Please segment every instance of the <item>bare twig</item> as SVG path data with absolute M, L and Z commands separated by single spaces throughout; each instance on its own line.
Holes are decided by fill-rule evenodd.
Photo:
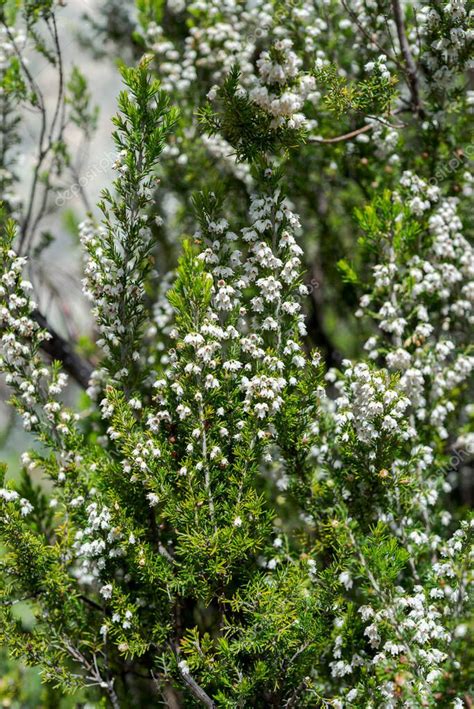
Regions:
M 35 594 L 31 594 L 31 595 L 26 596 L 16 599 L 11 599 L 3 600 L 0 602 L 0 606 L 5 607 L 12 607 L 19 604 L 35 598 Z
M 312 142 L 326 144 L 336 143 L 344 141 L 349 140 L 359 135 L 367 132 L 373 129 L 374 124 L 370 123 L 363 126 L 348 133 L 331 138 L 326 138 L 312 137 L 308 138 L 308 142 Z
M 114 688 L 114 679 L 105 680 L 98 666 L 97 657 L 94 652 L 92 662 L 87 659 L 78 648 L 77 648 L 66 638 L 64 645 L 71 656 L 84 668 L 87 673 L 86 679 L 91 683 L 87 686 L 98 686 L 107 690 L 113 709 L 120 709 L 120 703 Z
M 21 226 L 20 240 L 18 250 L 21 255 L 32 216 L 34 205 L 36 192 L 39 180 L 40 170 L 47 152 L 44 146 L 47 128 L 46 111 L 43 95 L 37 83 L 28 68 L 21 52 L 17 46 L 15 39 L 8 25 L 2 20 L 1 22 L 14 49 L 22 69 L 37 100 L 39 109 L 41 116 L 41 125 L 39 138 L 38 142 L 39 146 L 39 151 L 34 170 L 32 183 L 30 189 L 27 212 L 25 217 Z
M 308 641 L 302 645 L 293 655 L 288 662 L 288 666 L 291 666 L 292 664 L 297 658 L 300 655 L 308 648 L 312 641 Z
M 171 564 L 175 564 L 175 561 L 173 557 L 164 546 L 161 542 L 158 545 L 158 550 L 161 556 L 162 556 L 168 560 Z
M 83 594 L 80 594 L 79 597 L 82 600 L 88 605 L 92 608 L 99 611 L 103 613 L 105 612 L 103 607 L 102 607 L 94 601 Z
M 377 122 L 387 127 L 395 129 L 400 129 L 405 127 L 404 123 L 393 124 L 381 117 L 373 116 L 366 116 L 374 122 L 372 122 L 358 128 L 348 133 L 331 138 L 326 138 L 312 137 L 308 138 L 308 142 L 314 142 L 324 144 L 336 143 L 348 140 L 370 131 L 374 128 Z M 404 108 L 399 108 L 390 113 L 390 116 L 394 116 L 404 111 Z
M 329 368 L 336 367 L 340 365 L 341 358 L 334 343 L 329 335 L 325 326 L 323 315 L 324 301 L 321 291 L 322 276 L 322 272 L 319 266 L 313 266 L 313 272 L 311 280 L 308 286 L 310 290 L 310 310 L 306 321 L 309 342 L 307 346 L 309 353 L 315 346 L 321 349 L 326 363 Z
M 88 387 L 89 381 L 93 368 L 91 364 L 76 353 L 70 343 L 55 331 L 42 314 L 37 310 L 32 313 L 33 319 L 45 330 L 50 334 L 50 339 L 42 341 L 42 348 L 44 352 L 54 359 L 61 362 L 65 370 L 79 385 L 85 389 Z
M 411 52 L 410 46 L 407 39 L 404 22 L 403 11 L 399 0 L 392 0 L 392 7 L 399 41 L 402 54 L 404 59 L 408 83 L 412 99 L 412 104 L 413 108 L 417 114 L 422 115 L 422 110 L 419 89 L 418 74 L 416 65 Z
M 44 160 L 51 151 L 55 143 L 60 143 L 62 138 L 65 126 L 64 78 L 63 61 L 54 13 L 51 18 L 52 27 L 46 19 L 46 24 L 53 40 L 54 45 L 57 58 L 58 76 L 58 87 L 54 112 L 49 128 L 48 134 L 45 147 L 41 151 L 39 157 L 39 168 Z M 28 235 L 25 230 L 24 236 L 25 244 L 25 250 L 27 250 L 33 239 L 39 224 L 45 215 L 47 208 L 48 198 L 50 191 L 49 184 L 43 185 L 43 192 L 36 216 L 32 222 Z
M 372 44 L 392 61 L 393 61 L 398 68 L 403 69 L 403 66 L 398 60 L 395 56 L 390 55 L 386 47 L 384 47 L 377 41 L 376 37 L 367 30 L 359 19 L 357 14 L 350 6 L 346 0 L 342 0 L 342 4 L 361 33 L 365 36 L 368 41 Z

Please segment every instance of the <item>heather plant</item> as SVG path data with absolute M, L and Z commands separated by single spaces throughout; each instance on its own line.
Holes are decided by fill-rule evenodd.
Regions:
M 467 3 L 329 2 L 139 2 L 135 9 L 105 1 L 101 9 L 112 25 L 94 19 L 94 31 L 110 54 L 121 48 L 135 63 L 121 68 L 124 86 L 113 123 L 116 177 L 94 212 L 85 204 L 78 231 L 84 263 L 83 289 L 94 321 L 87 349 L 65 339 L 37 307 L 38 277 L 30 278 L 38 253 L 47 261 L 48 239 L 32 221 L 36 208 L 14 202 L 14 148 L 20 144 L 18 101 L 30 101 L 27 65 L 18 38 L 4 49 L 2 101 L 14 118 L 6 121 L 4 205 L 1 222 L 0 364 L 14 409 L 32 441 L 17 479 L 4 468 L 0 497 L 1 579 L 0 638 L 15 666 L 5 664 L 14 687 L 25 664 L 39 669 L 46 689 L 37 704 L 55 707 L 68 700 L 90 706 L 249 707 L 470 707 L 473 697 L 473 519 L 469 508 L 471 491 L 474 262 L 468 202 L 473 190 L 467 163 L 471 93 L 466 91 L 472 11 Z M 47 31 L 60 56 L 55 3 L 3 3 L 5 33 L 12 39 L 22 26 L 25 39 L 57 66 L 62 87 L 64 70 L 48 52 Z M 86 79 L 74 69 L 63 106 L 88 141 L 97 121 Z M 65 175 L 71 162 L 65 127 L 50 151 L 62 157 L 44 180 L 38 225 L 56 188 L 51 175 Z

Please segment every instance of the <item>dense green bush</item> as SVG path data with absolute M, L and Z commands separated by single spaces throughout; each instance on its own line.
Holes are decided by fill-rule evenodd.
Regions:
M 473 521 L 471 513 L 472 407 L 474 256 L 469 237 L 472 179 L 469 169 L 473 92 L 468 90 L 472 11 L 468 2 L 403 3 L 380 0 L 292 2 L 174 1 L 102 2 L 102 17 L 83 20 L 82 39 L 89 50 L 128 58 L 114 126 L 116 178 L 99 203 L 100 217 L 89 206 L 69 132 L 72 126 L 89 143 L 99 120 L 87 82 L 78 67 L 68 73 L 61 54 L 60 9 L 53 1 L 2 3 L 1 119 L 3 212 L 1 218 L 0 365 L 12 394 L 10 402 L 35 444 L 21 456 L 22 475 L 16 480 L 5 471 L 0 496 L 1 580 L 0 637 L 15 665 L 5 659 L 5 701 L 21 706 L 148 706 L 155 703 L 171 707 L 470 707 L 473 695 Z M 85 261 L 83 286 L 96 326 L 76 343 L 67 340 L 44 307 L 42 295 L 56 276 L 46 216 L 62 212 L 80 240 Z M 39 140 L 28 199 L 19 201 L 15 165 L 26 107 L 39 117 Z M 32 52 L 58 72 L 58 94 L 52 113 L 31 66 Z M 46 688 L 21 694 L 19 685 L 25 664 L 40 668 Z M 85 203 L 81 216 L 65 204 L 76 191 Z

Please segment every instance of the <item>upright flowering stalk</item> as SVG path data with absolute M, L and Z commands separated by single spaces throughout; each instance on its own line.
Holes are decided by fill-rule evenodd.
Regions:
M 115 168 L 120 174 L 113 184 L 115 195 L 105 189 L 100 207 L 104 214 L 103 224 L 96 228 L 90 220 L 82 224 L 81 239 L 88 257 L 86 269 L 85 292 L 94 302 L 94 313 L 101 336 L 100 343 L 107 357 L 104 367 L 106 376 L 125 382 L 129 392 L 139 381 L 144 364 L 141 360 L 140 341 L 143 334 L 143 324 L 147 314 L 146 295 L 146 284 L 153 265 L 153 242 L 150 218 L 147 213 L 157 182 L 155 170 L 166 140 L 176 119 L 176 113 L 168 107 L 168 98 L 160 91 L 158 82 L 150 77 L 144 63 L 135 71 L 123 69 L 123 76 L 128 90 L 122 92 L 119 98 L 120 114 L 113 119 L 116 129 L 113 136 L 118 153 Z
M 76 562 L 71 544 L 78 499 L 83 501 L 88 494 L 88 476 L 93 464 L 90 459 L 93 446 L 84 446 L 78 423 L 79 415 L 67 409 L 59 398 L 68 380 L 57 362 L 49 364 L 41 357 L 40 349 L 49 336 L 36 321 L 36 306 L 31 297 L 32 286 L 22 275 L 27 259 L 16 255 L 13 246 L 16 230 L 15 223 L 8 221 L 0 246 L 3 268 L 0 288 L 1 370 L 14 393 L 11 402 L 21 416 L 25 429 L 33 433 L 43 448 L 22 454 L 25 471 L 39 470 L 49 480 L 54 492 L 49 503 L 41 490 L 34 486 L 26 473 L 21 482 L 14 487 L 11 481 L 5 482 L 5 468 L 1 468 L 0 509 L 0 535 L 7 550 L 3 556 L 2 594 L 4 598 L 0 622 L 0 636 L 9 638 L 11 651 L 31 664 L 41 662 L 46 680 L 61 684 L 66 690 L 73 691 L 79 684 L 67 665 L 72 657 L 93 684 L 102 683 L 110 698 L 116 701 L 112 683 L 102 676 L 93 651 L 89 653 L 79 636 L 89 633 L 93 622 L 82 602 L 73 567 Z M 12 613 L 10 608 L 18 602 L 28 602 L 35 619 L 35 628 L 25 644 L 25 630 Z
M 474 272 L 474 255 L 472 246 L 463 235 L 457 200 L 441 198 L 438 188 L 430 186 L 409 172 L 402 176 L 402 194 L 393 196 L 394 204 L 383 217 L 384 206 L 380 205 L 381 223 L 372 226 L 386 231 L 386 242 L 382 244 L 385 260 L 374 267 L 374 290 L 362 297 L 360 316 L 369 313 L 377 324 L 378 333 L 367 341 L 365 346 L 371 358 L 383 357 L 389 369 L 400 372 L 400 384 L 412 403 L 412 414 L 426 429 L 428 440 L 432 431 L 443 440 L 450 438 L 449 421 L 455 408 L 454 397 L 460 395 L 468 382 L 474 365 L 468 333 L 473 321 L 472 281 Z M 408 210 L 404 210 L 400 202 L 403 197 L 407 199 Z
M 16 224 L 12 221 L 7 221 L 0 246 L 3 268 L 0 284 L 0 313 L 1 339 L 0 343 L 1 367 L 5 373 L 7 382 L 15 392 L 12 402 L 21 416 L 26 430 L 35 432 L 44 443 L 54 447 L 73 433 L 75 417 L 64 409 L 57 399 L 67 383 L 67 377 L 58 366 L 47 367 L 40 354 L 41 345 L 51 337 L 38 323 L 33 315 L 36 305 L 31 296 L 32 285 L 23 275 L 27 259 L 16 254 L 13 245 L 16 234 Z
M 15 189 L 18 178 L 16 174 L 17 152 L 20 139 L 19 132 L 20 118 L 18 114 L 18 103 L 25 95 L 25 85 L 21 75 L 20 64 L 14 47 L 24 48 L 25 36 L 8 27 L 0 27 L 0 84 L 1 88 L 0 101 L 0 130 L 2 138 L 2 145 L 0 161 L 0 192 L 4 213 L 17 216 L 21 200 Z
M 306 523 L 315 529 L 322 545 L 339 548 L 340 582 L 347 597 L 358 600 L 361 621 L 355 642 L 349 638 L 355 627 L 343 602 L 334 632 L 333 657 L 329 665 L 334 682 L 347 684 L 342 697 L 397 706 L 400 699 L 416 707 L 448 692 L 450 683 L 465 682 L 461 659 L 466 619 L 472 611 L 472 521 L 453 522 L 449 497 L 455 471 L 445 462 L 465 418 L 462 403 L 469 388 L 472 365 L 466 327 L 471 317 L 472 248 L 462 235 L 455 200 L 440 200 L 439 191 L 408 172 L 402 179 L 405 205 L 397 194 L 380 197 L 359 217 L 367 233 L 363 246 L 377 252 L 382 261 L 373 267 L 374 279 L 372 291 L 362 296 L 360 318 L 371 316 L 379 331 L 366 344 L 372 362 L 355 364 L 344 360 L 342 373 L 328 373 L 339 394 L 325 406 L 326 413 L 312 426 L 317 438 L 309 456 L 315 461 L 311 482 L 319 497 L 305 496 Z M 379 682 L 372 693 L 363 680 L 364 668 L 373 667 Z M 328 525 L 336 531 L 324 541 Z M 382 563 L 382 554 L 386 554 L 387 566 Z
M 292 233 L 298 222 L 268 176 L 270 194 L 253 199 L 250 209 L 251 226 L 243 229 L 240 238 L 218 214 L 218 199 L 212 194 L 197 196 L 196 204 L 201 228 L 194 238 L 201 250 L 195 254 L 187 244 L 176 282 L 168 296 L 177 316 L 172 337 L 177 341 L 164 376 L 156 380 L 153 406 L 147 408 L 138 398 L 129 401 L 130 410 L 126 416 L 123 403 L 111 389 L 103 411 L 113 422 L 108 434 L 124 452 L 123 467 L 131 482 L 143 488 L 152 512 L 160 522 L 162 545 L 187 568 L 182 583 L 195 593 L 206 580 L 201 593 L 210 593 L 208 585 L 218 568 L 221 582 L 244 570 L 243 560 L 248 552 L 251 560 L 268 533 L 268 513 L 257 490 L 256 477 L 263 450 L 279 436 L 277 423 L 306 363 L 299 340 L 303 327 L 298 299 L 301 295 L 298 249 Z M 236 536 L 235 550 L 227 545 Z M 244 251 L 236 247 L 240 239 Z M 225 561 L 219 556 L 225 548 Z
M 12 647 L 29 661 L 41 662 L 47 679 L 60 681 L 63 688 L 73 690 L 78 669 L 84 682 L 106 693 L 113 706 L 120 706 L 120 667 L 129 666 L 141 679 L 134 696 L 181 691 L 214 707 L 210 693 L 219 695 L 222 672 L 238 701 L 250 701 L 271 686 L 261 690 L 254 644 L 262 613 L 272 611 L 265 589 L 277 562 L 271 562 L 274 513 L 259 472 L 285 433 L 281 417 L 298 416 L 294 401 L 306 364 L 299 338 L 304 331 L 300 300 L 303 295 L 298 249 L 294 235 L 299 223 L 270 171 L 258 180 L 262 192 L 251 201 L 248 226 L 233 231 L 219 214 L 220 206 L 212 193 L 195 198 L 199 227 L 193 247 L 187 243 L 169 299 L 173 311 L 175 344 L 154 383 L 155 394 L 151 402 L 121 365 L 134 360 L 121 327 L 113 340 L 117 314 L 105 276 L 113 263 L 127 268 L 126 233 L 118 221 L 118 248 L 112 240 L 111 215 L 127 218 L 129 207 L 110 196 L 104 229 L 86 240 L 90 294 L 96 300 L 107 379 L 101 410 L 108 436 L 97 439 L 96 413 L 81 426 L 84 438 L 67 428 L 68 414 L 49 400 L 64 382 L 60 375 L 51 380 L 48 367 L 40 368 L 39 346 L 45 335 L 30 317 L 34 307 L 20 273 L 24 263 L 11 251 L 12 227 L 4 251 L 4 262 L 11 263 L 4 275 L 4 368 L 23 397 L 27 425 L 50 434 L 57 459 L 31 454 L 24 457 L 25 466 L 54 474 L 51 512 L 42 527 L 37 516 L 44 503 L 40 493 L 26 487 L 27 497 L 9 485 L 2 489 L 0 533 L 12 556 L 4 588 L 7 608 L 14 600 L 13 580 L 38 619 L 26 652 L 23 646 L 25 635 L 8 610 L 2 614 L 3 633 L 10 634 Z M 290 613 L 305 616 L 305 624 L 290 630 L 281 646 L 272 651 L 273 630 L 264 641 L 282 676 L 289 670 L 281 664 L 285 655 L 300 657 L 307 626 L 319 643 L 319 598 L 306 602 L 303 586 L 288 598 L 288 588 L 308 579 L 308 566 L 287 558 L 278 573 L 275 591 Z M 308 660 L 289 663 L 295 676 L 286 689 L 277 681 L 283 696 L 289 696 L 307 670 Z M 141 66 L 124 77 L 137 92 L 148 85 Z M 201 616 L 215 625 L 219 637 L 230 636 L 232 648 L 207 637 Z M 140 291 L 118 291 L 128 309 L 133 295 L 143 294 L 148 272 L 146 263 L 140 274 Z M 139 138 L 124 119 L 116 119 L 126 134 L 126 151 Z M 145 319 L 141 311 L 132 322 L 136 338 Z M 122 97 L 124 115 L 134 116 L 135 105 Z M 136 242 L 137 253 L 148 253 L 149 241 Z M 135 216 L 143 232 L 145 202 Z M 206 649 L 199 660 L 194 654 L 196 641 Z M 148 116 L 149 100 L 136 109 Z M 48 621 L 51 647 L 45 641 Z M 30 545 L 34 556 L 22 553 Z M 271 622 L 277 627 L 278 613 Z

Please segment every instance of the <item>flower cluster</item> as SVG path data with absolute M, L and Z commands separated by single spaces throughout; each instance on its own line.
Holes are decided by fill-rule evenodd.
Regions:
M 469 63 L 473 36 L 468 3 L 456 0 L 455 2 L 440 3 L 434 7 L 430 5 L 422 5 L 419 10 L 419 18 L 421 34 L 424 44 L 421 54 L 421 58 L 434 91 L 448 91 L 453 88 L 456 78 Z
M 336 383 L 336 387 L 341 393 L 335 400 L 336 411 L 334 416 L 337 433 L 342 436 L 342 440 L 349 440 L 348 427 L 353 427 L 359 441 L 365 444 L 374 445 L 381 436 L 395 436 L 406 440 L 415 437 L 416 432 L 405 425 L 405 413 L 410 403 L 409 399 L 394 387 L 388 374 L 382 370 L 371 370 L 367 364 L 359 363 L 354 366 L 349 362 L 343 362 L 344 369 L 342 379 Z M 328 377 L 332 379 L 332 371 Z
M 310 72 L 316 66 L 310 58 L 315 52 L 319 62 L 323 62 L 324 52 L 318 51 L 317 39 L 328 27 L 315 8 L 310 9 L 303 3 L 294 3 L 289 10 L 294 26 L 293 32 L 285 26 L 286 12 L 268 3 L 258 1 L 249 7 L 230 2 L 191 3 L 185 8 L 189 16 L 199 13 L 201 23 L 190 26 L 183 44 L 165 35 L 163 28 L 152 21 L 146 25 L 144 34 L 147 47 L 156 57 L 165 88 L 178 94 L 194 93 L 198 84 L 203 84 L 203 94 L 213 101 L 220 83 L 235 65 L 239 66 L 241 81 L 240 93 L 248 93 L 251 101 L 271 115 L 274 128 L 284 123 L 294 128 L 303 126 L 310 129 L 317 124 L 312 110 L 307 116 L 304 107 L 317 104 L 320 96 L 316 89 L 316 82 Z M 304 51 L 297 53 L 293 47 L 295 40 L 304 43 Z M 213 148 L 216 142 L 207 138 L 207 142 Z
M 107 374 L 113 378 L 133 382 L 138 360 L 142 356 L 140 343 L 143 335 L 144 307 L 146 279 L 143 274 L 151 271 L 150 252 L 152 248 L 151 219 L 145 212 L 153 197 L 156 180 L 153 174 L 166 139 L 176 119 L 176 114 L 168 108 L 168 99 L 159 88 L 159 82 L 150 80 L 144 63 L 137 74 L 123 70 L 129 91 L 122 93 L 120 103 L 122 114 L 115 119 L 116 131 L 113 137 L 119 153 L 114 166 L 119 175 L 114 184 L 118 196 L 114 197 L 104 190 L 101 206 L 105 216 L 104 223 L 96 228 L 90 221 L 83 222 L 80 228 L 81 241 L 87 256 L 84 285 L 85 293 L 94 303 L 93 311 L 101 334 L 100 344 L 109 362 Z M 103 373 L 96 373 L 95 380 L 104 380 Z M 128 140 L 132 133 L 135 139 Z
M 400 373 L 400 385 L 413 406 L 413 415 L 421 421 L 428 421 L 442 437 L 447 438 L 446 421 L 454 406 L 449 394 L 468 381 L 474 365 L 474 360 L 469 351 L 468 331 L 474 320 L 472 289 L 474 269 L 474 251 L 462 233 L 462 224 L 458 214 L 456 198 L 440 199 L 438 188 L 429 186 L 413 174 L 404 174 L 401 185 L 406 188 L 410 213 L 425 218 L 428 243 L 426 250 L 408 257 L 401 266 L 392 248 L 386 261 L 374 267 L 374 291 L 362 297 L 360 315 L 369 311 L 376 321 L 381 334 L 369 339 L 365 345 L 370 357 L 376 359 L 382 352 L 389 370 Z
M 60 441 L 74 430 L 76 416 L 65 409 L 58 399 L 67 384 L 67 376 L 57 368 L 46 366 L 39 353 L 40 347 L 50 336 L 38 323 L 34 316 L 36 305 L 31 296 L 32 285 L 23 275 L 26 259 L 17 255 L 11 246 L 16 233 L 15 225 L 11 221 L 7 225 L 7 233 L 0 252 L 2 257 L 3 271 L 0 282 L 0 325 L 2 333 L 0 343 L 0 362 L 8 383 L 15 392 L 15 402 L 26 430 L 41 433 L 47 441 L 52 437 Z
M 18 128 L 19 119 L 17 106 L 19 98 L 23 96 L 24 86 L 17 62 L 17 53 L 25 51 L 26 39 L 24 33 L 5 25 L 0 28 L 0 129 L 2 134 L 3 154 L 0 166 L 0 196 L 4 210 L 18 219 L 21 205 L 21 198 L 16 189 L 17 176 L 15 168 L 18 157 L 18 145 L 19 141 Z

